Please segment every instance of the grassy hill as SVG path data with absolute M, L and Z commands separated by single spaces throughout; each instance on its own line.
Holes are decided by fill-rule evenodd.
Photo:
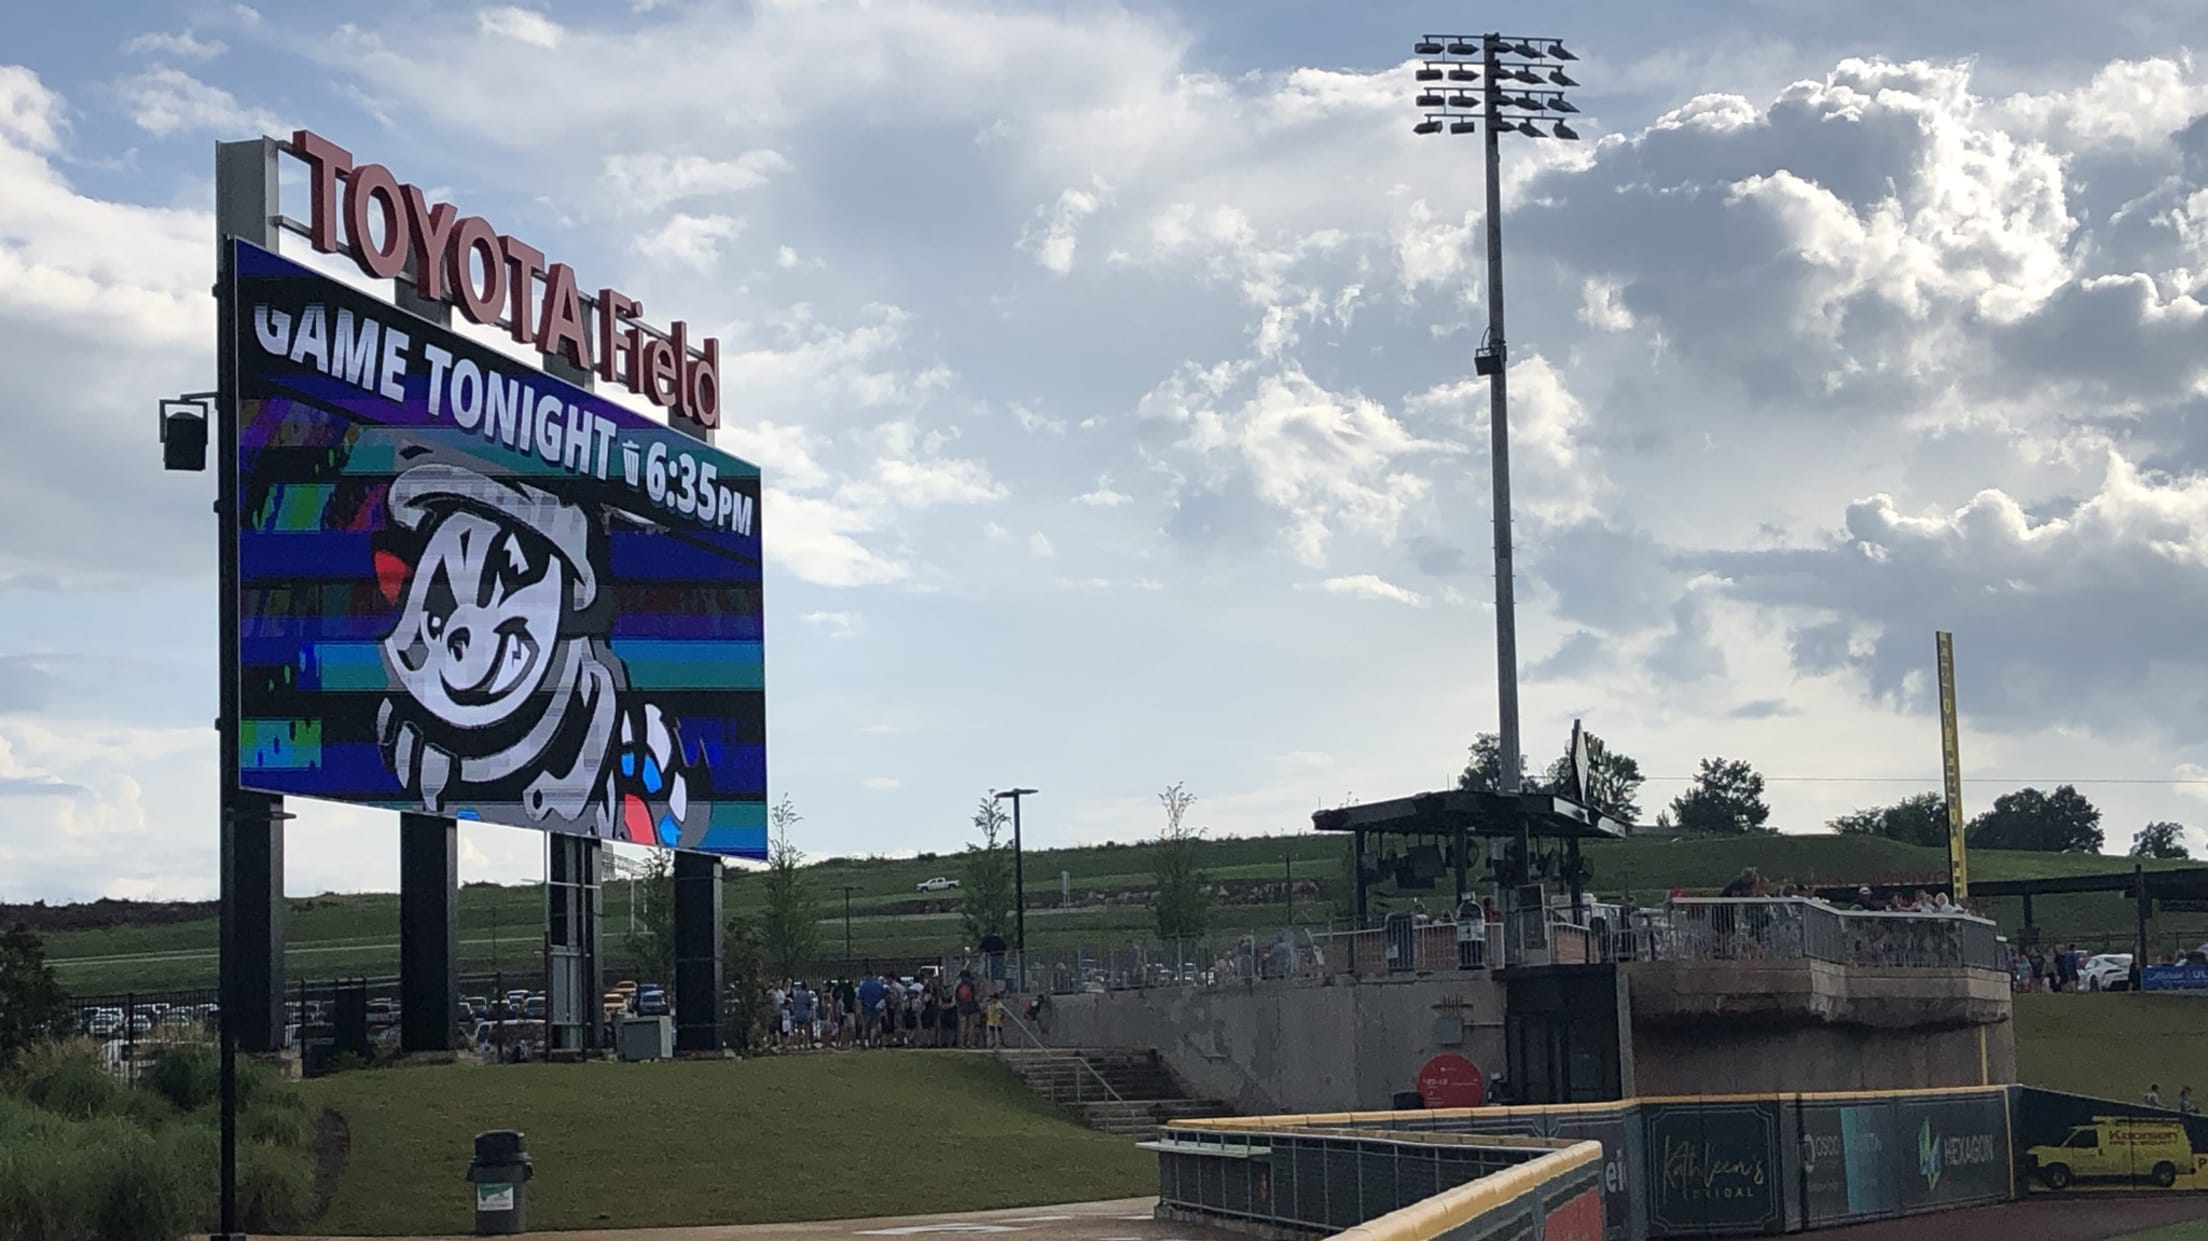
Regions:
M 1873 838 L 1822 834 L 1708 839 L 1641 838 L 1588 845 L 1597 895 L 1655 901 L 1671 889 L 1711 892 L 1751 864 L 1773 883 L 1944 883 L 1945 852 Z M 837 858 L 805 868 L 821 902 L 823 967 L 839 966 L 845 953 L 845 900 L 848 887 L 850 952 L 856 960 L 910 961 L 962 948 L 956 895 L 915 892 L 922 880 L 962 874 L 957 854 L 901 859 Z M 1343 837 L 1309 833 L 1205 841 L 1202 865 L 1227 891 L 1214 910 L 1217 931 L 1236 935 L 1288 925 L 1322 926 L 1349 916 L 1348 843 Z M 1154 845 L 1135 843 L 1031 851 L 1026 858 L 1029 945 L 1036 950 L 1117 944 L 1151 937 L 1151 917 L 1144 895 L 1152 882 Z M 49 932 L 46 943 L 64 984 L 79 994 L 213 986 L 217 927 L 211 908 L 148 907 L 148 922 Z M 395 893 L 298 897 L 289 902 L 287 976 L 296 979 L 395 974 L 398 920 Z M 544 893 L 537 885 L 463 887 L 459 903 L 463 972 L 533 972 L 540 968 Z M 2040 899 L 2034 912 L 2048 940 L 2125 947 L 2133 935 L 2130 903 L 2114 894 Z M 1973 855 L 1973 875 L 1986 880 L 2129 870 L 2128 858 L 1982 851 Z M 617 880 L 605 887 L 604 914 L 609 954 L 618 959 L 630 918 L 631 884 Z M 2208 939 L 2208 915 L 2164 917 L 2156 929 L 2163 945 L 2188 947 Z M 730 912 L 758 913 L 763 893 L 756 877 L 731 871 L 725 899 Z M 1374 914 L 1422 899 L 1430 909 L 1447 903 L 1447 878 L 1433 890 L 1416 894 L 1376 888 Z M 1994 901 L 1983 906 L 2008 931 L 2021 922 L 2017 901 Z
M 473 1226 L 469 1187 L 460 1180 L 477 1132 L 493 1127 L 521 1129 L 535 1164 L 527 1212 L 532 1230 L 606 1229 L 867 1217 L 1001 1208 L 1126 1197 L 1156 1192 L 1156 1157 L 1127 1141 L 1083 1128 L 1042 1101 L 995 1062 L 979 1056 L 925 1051 L 769 1057 L 737 1061 L 419 1067 L 341 1074 L 304 1083 L 310 1104 L 339 1111 L 350 1128 L 350 1156 L 319 1232 L 348 1235 L 453 1235 Z

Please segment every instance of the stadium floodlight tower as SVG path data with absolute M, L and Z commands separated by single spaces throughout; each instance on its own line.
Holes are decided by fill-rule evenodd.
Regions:
M 1484 136 L 1485 218 L 1489 324 L 1475 355 L 1475 373 L 1490 381 L 1492 502 L 1500 764 L 1497 792 L 1520 793 L 1522 748 L 1519 722 L 1507 406 L 1507 359 L 1501 249 L 1500 148 L 1504 135 L 1575 140 L 1580 136 L 1564 119 L 1580 111 L 1563 94 L 1579 84 L 1565 71 L 1564 63 L 1580 59 L 1559 40 L 1488 33 L 1473 35 L 1422 35 L 1414 45 L 1416 104 L 1422 115 L 1413 128 L 1418 135 Z M 1531 847 L 1522 827 L 1515 857 L 1522 864 Z

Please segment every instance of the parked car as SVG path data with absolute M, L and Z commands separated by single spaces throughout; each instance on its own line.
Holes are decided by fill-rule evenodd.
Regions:
M 960 885 L 958 880 L 942 876 L 938 876 L 922 881 L 916 885 L 916 890 L 923 892 L 940 892 L 958 888 Z
M 663 1016 L 669 1015 L 671 1011 L 669 999 L 664 990 L 654 988 L 642 990 L 638 993 L 636 1005 L 638 1015 L 646 1017 Z
M 2130 989 L 2133 957 L 2131 953 L 2106 953 L 2092 956 L 2079 971 L 2080 986 L 2089 991 L 2121 991 Z

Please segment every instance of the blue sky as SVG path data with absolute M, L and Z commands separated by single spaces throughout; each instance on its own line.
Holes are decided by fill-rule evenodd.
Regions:
M 1483 309 L 1477 146 L 1411 135 L 1409 43 L 1465 21 L 1461 5 L 1244 4 L 658 3 L 585 5 L 109 5 L 98 23 L 37 14 L 0 51 L 0 364 L 17 380 L 0 429 L 0 788 L 0 898 L 210 894 L 214 886 L 211 478 L 159 472 L 152 400 L 212 383 L 212 144 L 307 126 L 616 286 L 726 342 L 725 446 L 766 470 L 771 781 L 805 813 L 800 845 L 813 854 L 955 849 L 990 786 L 1029 784 L 1032 841 L 1130 840 L 1157 830 L 1156 790 L 1185 780 L 1213 832 L 1297 831 L 1317 807 L 1441 786 L 1494 715 L 1484 391 L 1468 382 Z M 1943 3 L 1577 5 L 1542 29 L 1573 44 L 1587 142 L 1512 145 L 1506 187 L 1524 722 L 1533 761 L 1560 750 L 1576 716 L 1643 762 L 1651 814 L 1706 754 L 1756 762 L 1785 830 L 1936 785 L 1931 631 L 1957 631 L 1970 809 L 2023 782 L 2087 781 L 2116 848 L 2147 820 L 2202 818 L 2208 678 L 2197 619 L 2208 610 L 2208 308 L 2208 75 L 2191 59 L 2208 19 L 2175 2 L 2132 4 L 2087 26 L 2051 2 L 2006 6 L 2004 22 Z M 387 816 L 301 803 L 287 880 L 300 893 L 394 884 L 396 840 Z M 525 831 L 468 829 L 466 878 L 537 874 L 540 842 Z

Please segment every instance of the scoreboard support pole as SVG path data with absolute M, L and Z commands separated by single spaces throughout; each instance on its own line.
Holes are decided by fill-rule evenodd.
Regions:
M 457 821 L 433 815 L 408 813 L 400 815 L 400 1042 L 402 1053 L 449 1053 L 456 1046 L 459 1018 Z M 411 261 L 407 275 L 394 283 L 395 305 L 442 326 L 451 326 L 450 305 L 417 295 Z
M 220 1100 L 217 1241 L 240 1239 L 237 1202 L 237 1052 L 273 1053 L 282 1049 L 284 924 L 282 798 L 241 789 L 239 538 L 237 513 L 239 428 L 237 355 L 230 311 L 232 239 L 242 238 L 274 251 L 279 245 L 278 147 L 265 138 L 216 144 L 217 340 L 217 494 L 213 506 L 218 532 L 218 755 Z
M 726 1047 L 722 1022 L 725 981 L 723 860 L 717 855 L 678 851 L 674 859 L 674 931 L 676 1047 L 679 1054 L 716 1055 Z M 682 416 L 670 414 L 669 427 L 704 443 L 711 443 L 708 429 Z
M 236 349 L 227 314 L 219 314 L 217 371 L 218 493 L 214 506 L 218 527 L 219 656 L 218 723 L 223 954 L 221 968 L 223 1016 L 239 1048 L 255 1054 L 282 1050 L 284 969 L 283 799 L 240 789 L 239 549 L 236 511 L 238 430 Z M 270 139 L 217 144 L 218 299 L 228 297 L 231 238 L 241 238 L 272 250 L 279 245 L 277 147 Z
M 606 1047 L 602 1001 L 605 991 L 603 971 L 603 842 L 594 838 L 551 833 L 547 855 L 546 1009 L 548 1040 L 553 1048 L 587 1057 Z M 594 388 L 594 375 L 588 367 L 578 367 L 559 353 L 539 354 L 545 372 L 587 390 Z
M 674 866 L 674 917 L 676 1046 L 678 1053 L 717 1054 L 724 1048 L 721 1020 L 724 982 L 722 860 L 716 855 L 677 851 Z
M 452 819 L 409 812 L 400 816 L 400 1044 L 404 1053 L 450 1053 L 458 1032 L 458 1010 L 457 825 Z

